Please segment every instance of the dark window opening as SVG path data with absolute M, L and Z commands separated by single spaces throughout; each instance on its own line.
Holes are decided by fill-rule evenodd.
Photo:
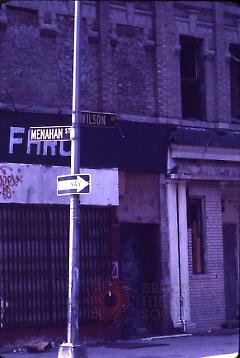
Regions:
M 230 45 L 230 52 L 231 56 L 230 65 L 230 82 L 231 104 L 231 117 L 236 118 L 240 119 L 240 46 L 234 45 Z
M 188 226 L 191 230 L 192 234 L 192 260 L 193 274 L 199 274 L 204 273 L 204 250 L 203 243 L 204 239 L 203 230 L 203 198 L 190 198 L 188 202 Z
M 181 51 L 180 61 L 181 81 L 182 107 L 182 117 L 186 119 L 187 118 L 192 118 L 202 120 L 203 118 L 203 102 L 202 97 L 203 77 L 202 58 L 201 53 L 202 42 L 199 40 L 190 37 L 182 36 L 180 37 Z

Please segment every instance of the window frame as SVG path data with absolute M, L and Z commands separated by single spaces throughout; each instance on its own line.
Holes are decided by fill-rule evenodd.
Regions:
M 180 35 L 180 40 L 179 38 L 181 48 L 180 59 L 180 70 L 181 92 L 182 118 L 183 119 L 204 120 L 204 90 L 205 86 L 204 79 L 204 73 L 203 50 L 203 39 L 198 38 L 185 35 Z M 186 62 L 183 62 L 184 58 L 184 44 L 185 46 L 185 51 L 190 51 L 187 47 L 192 46 L 194 52 L 193 57 L 195 62 L 193 67 L 195 68 L 195 77 L 184 77 L 184 70 L 187 66 Z M 187 104 L 188 102 L 187 98 L 188 96 L 187 92 L 193 93 L 193 91 L 195 92 L 194 97 L 195 97 L 194 104 L 198 104 L 191 107 Z M 199 99 L 197 99 L 199 95 Z M 193 101 L 189 101 L 190 103 Z
M 231 118 L 240 121 L 240 109 L 239 98 L 238 96 L 234 94 L 234 90 L 233 87 L 236 83 L 236 77 L 234 73 L 234 66 L 236 69 L 236 64 L 238 61 L 238 68 L 237 70 L 240 78 L 240 75 L 240 45 L 238 44 L 230 43 L 229 46 L 230 59 L 229 66 L 229 72 L 230 92 L 230 108 Z M 239 77 L 239 82 L 237 83 L 238 87 L 238 91 L 236 92 L 240 93 L 240 79 Z M 236 109 L 233 107 L 238 107 L 237 110 L 238 113 L 236 115 Z M 237 55 L 235 52 L 239 52 Z M 235 104 L 237 103 L 238 105 Z
M 192 267 L 192 271 L 194 275 L 206 274 L 206 270 L 205 247 L 205 215 L 204 217 L 205 209 L 205 198 L 201 196 L 192 196 L 188 198 L 187 211 L 188 221 L 187 219 L 188 224 L 188 228 L 191 229 L 191 239 Z M 192 211 L 193 210 L 192 206 L 198 206 L 194 214 Z M 195 227 L 192 226 L 195 224 Z

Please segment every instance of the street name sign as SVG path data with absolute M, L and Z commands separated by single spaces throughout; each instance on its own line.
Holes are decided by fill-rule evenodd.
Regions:
M 117 115 L 113 113 L 105 113 L 95 112 L 81 111 L 81 124 L 84 125 L 98 127 L 111 127 L 115 126 L 117 118 Z
M 91 189 L 90 184 L 91 186 L 91 178 L 90 174 L 75 174 L 71 175 L 67 175 L 59 176 L 57 178 L 57 194 L 58 196 L 62 195 L 79 194 L 89 194 Z
M 69 126 L 47 126 L 45 127 L 30 127 L 30 141 L 67 141 L 71 140 L 71 127 Z
M 68 126 L 45 126 L 41 127 L 30 127 L 30 141 L 71 141 L 71 131 L 72 127 Z M 81 111 L 81 125 L 84 125 L 94 127 L 112 127 L 116 125 L 117 115 L 113 113 L 107 113 L 93 112 Z

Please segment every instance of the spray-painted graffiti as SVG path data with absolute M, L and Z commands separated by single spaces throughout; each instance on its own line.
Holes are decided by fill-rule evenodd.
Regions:
M 18 186 L 23 180 L 23 178 L 21 174 L 21 169 L 17 169 L 17 174 L 13 172 L 12 168 L 8 166 L 0 166 L 0 195 L 4 200 L 9 199 L 11 199 L 12 195 L 14 192 L 14 188 Z
M 1 297 L 0 298 L 0 327 L 3 328 L 4 324 L 4 320 L 5 310 L 8 306 L 8 302 Z

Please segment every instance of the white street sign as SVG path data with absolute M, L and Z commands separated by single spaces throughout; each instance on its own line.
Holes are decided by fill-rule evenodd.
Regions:
M 73 129 L 69 126 L 52 126 L 48 127 L 30 127 L 30 141 L 67 141 L 71 140 L 71 129 Z
M 75 174 L 71 175 L 57 176 L 57 194 L 58 196 L 62 195 L 79 194 L 89 194 L 90 192 L 90 183 L 91 179 L 90 174 Z

